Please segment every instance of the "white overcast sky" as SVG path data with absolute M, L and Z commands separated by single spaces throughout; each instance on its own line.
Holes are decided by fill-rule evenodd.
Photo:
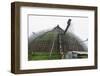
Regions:
M 71 28 L 70 26 L 69 31 L 73 32 L 74 34 L 78 36 L 81 40 L 84 40 L 88 38 L 88 18 L 84 17 L 86 18 L 82 17 L 66 17 L 52 16 L 42 16 L 30 15 L 29 18 L 29 25 L 28 23 L 29 27 L 28 25 L 29 29 L 28 28 L 29 32 L 29 37 L 32 33 L 33 32 L 37 33 L 44 30 L 46 30 L 51 29 L 55 27 L 55 25 L 56 27 L 58 23 L 59 25 L 62 29 L 65 29 L 67 25 L 67 22 L 69 18 L 72 19 L 71 24 Z

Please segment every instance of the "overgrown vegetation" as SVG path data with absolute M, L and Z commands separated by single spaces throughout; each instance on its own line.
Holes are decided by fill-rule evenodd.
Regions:
M 33 52 L 35 53 L 30 53 L 28 54 L 29 58 L 28 56 L 29 59 L 27 60 L 50 60 L 48 59 L 52 60 L 55 59 L 60 59 L 60 54 L 59 56 L 58 52 L 53 52 L 51 56 L 50 57 L 50 53 L 48 52 Z

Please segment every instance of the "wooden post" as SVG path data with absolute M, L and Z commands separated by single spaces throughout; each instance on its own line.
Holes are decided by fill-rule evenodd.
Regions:
M 61 59 L 64 59 L 64 53 L 62 43 L 62 38 L 61 40 L 62 37 L 60 33 L 59 36 L 59 48 L 61 56 Z

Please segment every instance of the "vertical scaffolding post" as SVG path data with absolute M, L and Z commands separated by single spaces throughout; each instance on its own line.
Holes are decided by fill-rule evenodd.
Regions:
M 59 47 L 61 58 L 62 59 L 64 59 L 64 52 L 62 42 L 62 34 L 59 34 L 58 38 L 59 37 L 58 41 L 59 39 Z

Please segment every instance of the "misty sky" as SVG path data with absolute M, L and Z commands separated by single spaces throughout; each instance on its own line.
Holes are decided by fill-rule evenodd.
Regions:
M 76 35 L 82 40 L 84 40 L 88 38 L 88 16 L 87 18 L 85 17 L 66 17 L 52 16 L 44 16 L 40 15 L 42 16 L 38 15 L 40 16 L 36 15 L 29 15 L 28 21 L 29 20 L 28 26 L 29 24 L 28 28 L 29 32 L 29 36 L 32 35 L 32 32 L 38 33 L 39 32 L 45 30 L 51 29 L 55 27 L 59 24 L 60 27 L 65 30 L 66 26 L 67 26 L 67 22 L 69 18 L 72 19 L 70 28 L 68 30 L 75 34 Z

